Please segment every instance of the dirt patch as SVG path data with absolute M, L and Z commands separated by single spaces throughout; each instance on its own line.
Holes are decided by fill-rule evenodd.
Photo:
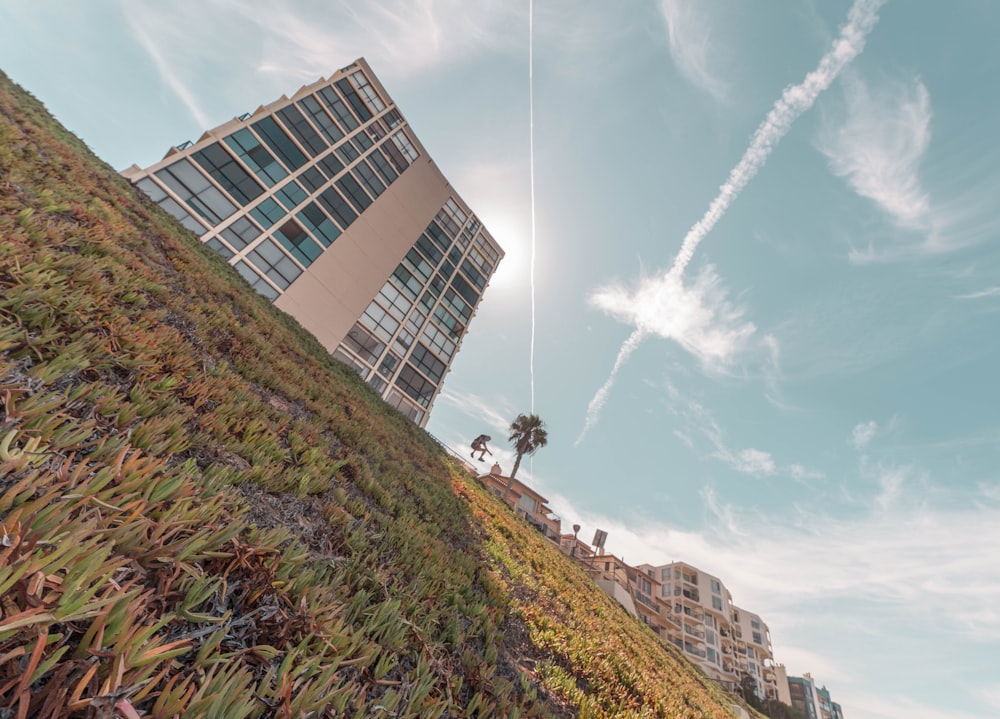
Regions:
M 245 516 L 248 522 L 262 529 L 281 527 L 288 529 L 320 559 L 331 561 L 344 560 L 349 552 L 343 535 L 331 525 L 324 511 L 324 500 L 320 497 L 299 498 L 287 493 L 270 493 L 257 484 L 243 484 L 238 487 L 238 491 L 250 509 Z

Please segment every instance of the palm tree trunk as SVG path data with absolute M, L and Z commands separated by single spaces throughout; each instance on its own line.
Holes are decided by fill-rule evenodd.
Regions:
M 504 495 L 504 502 L 508 501 L 511 487 L 521 462 L 522 457 L 522 453 L 518 452 L 516 456 L 516 460 L 508 480 L 506 489 Z

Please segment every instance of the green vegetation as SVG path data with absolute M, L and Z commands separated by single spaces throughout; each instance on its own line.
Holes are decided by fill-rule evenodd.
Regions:
M 596 588 L 578 568 L 461 470 L 428 436 L 380 400 L 295 323 L 252 292 L 228 266 L 138 193 L 0 73 L 0 717 L 156 717 L 728 717 L 732 700 Z

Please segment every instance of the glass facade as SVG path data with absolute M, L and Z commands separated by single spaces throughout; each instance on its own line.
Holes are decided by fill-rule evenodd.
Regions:
M 361 65 L 356 63 L 325 82 L 304 88 L 291 100 L 283 100 L 237 121 L 243 126 L 225 125 L 225 134 L 212 134 L 132 180 L 152 199 L 227 261 L 261 294 L 275 302 L 363 216 L 421 156 L 405 120 Z M 332 353 L 354 367 L 382 397 L 422 425 L 483 292 L 502 254 L 477 219 L 452 196 L 442 206 L 428 209 L 428 224 Z

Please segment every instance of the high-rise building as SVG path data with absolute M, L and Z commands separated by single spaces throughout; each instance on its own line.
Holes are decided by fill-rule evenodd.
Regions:
M 386 400 L 422 427 L 503 252 L 441 173 L 366 62 L 360 59 L 329 77 L 204 133 L 198 141 L 172 148 L 161 161 L 143 170 L 134 165 L 122 173 L 224 258 L 258 291 L 313 333 L 333 355 L 350 365 Z
M 640 565 L 640 569 L 659 579 L 661 600 L 672 612 L 674 626 L 665 638 L 673 643 L 710 676 L 732 691 L 749 676 L 758 696 L 763 699 L 777 699 L 779 693 L 769 629 L 760 616 L 733 605 L 731 593 L 720 580 L 682 561 L 658 566 Z

